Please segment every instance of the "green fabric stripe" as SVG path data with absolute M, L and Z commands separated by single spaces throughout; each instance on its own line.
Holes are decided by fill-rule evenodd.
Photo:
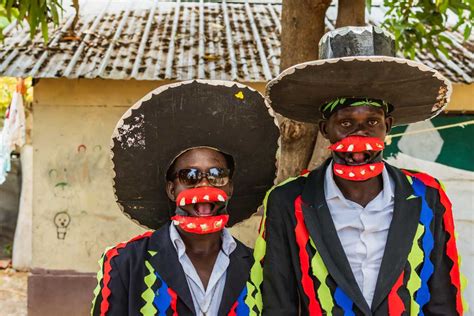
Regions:
M 315 255 L 312 257 L 311 264 L 314 276 L 317 278 L 320 283 L 320 285 L 317 290 L 318 299 L 323 309 L 327 315 L 332 315 L 332 312 L 334 305 L 333 297 L 329 288 L 326 283 L 326 280 L 329 274 L 327 269 L 311 237 L 309 240 L 311 245 L 315 250 Z
M 93 292 L 94 296 L 92 303 L 91 311 L 91 315 L 93 315 L 94 309 L 101 290 L 101 282 L 103 278 L 103 266 L 105 255 L 109 250 L 113 248 L 114 247 L 107 247 L 98 262 L 100 267 L 100 268 L 97 273 L 97 285 Z
M 418 315 L 420 310 L 420 306 L 415 300 L 415 292 L 420 288 L 421 284 L 421 277 L 417 274 L 416 269 L 423 261 L 424 257 L 423 251 L 419 245 L 419 241 L 423 234 L 425 229 L 422 224 L 418 224 L 418 227 L 415 236 L 411 251 L 408 256 L 408 260 L 411 270 L 409 279 L 407 283 L 407 288 L 410 294 L 410 307 L 410 315 Z
M 149 274 L 144 277 L 144 282 L 148 288 L 143 292 L 141 296 L 144 300 L 146 304 L 140 309 L 141 315 L 156 315 L 157 310 L 153 304 L 154 298 L 155 298 L 155 294 L 152 288 L 157 278 L 155 274 L 155 271 L 151 264 L 146 259 L 145 265 L 148 270 Z
M 103 265 L 105 254 L 105 252 L 101 257 L 98 262 L 100 266 L 100 268 L 98 272 L 97 273 L 97 285 L 93 292 L 94 296 L 94 298 L 92 302 L 91 314 L 92 316 L 99 294 L 99 293 L 101 289 L 101 283 L 103 276 Z
M 254 254 L 254 264 L 251 269 L 250 274 L 250 279 L 247 285 L 248 294 L 245 301 L 250 310 L 250 316 L 259 315 L 262 313 L 263 305 L 261 290 L 261 285 L 263 281 L 263 270 L 262 261 L 265 256 L 266 250 L 266 242 L 263 236 L 265 229 L 266 213 L 268 198 L 271 192 L 277 187 L 292 181 L 300 177 L 291 177 L 268 190 L 263 201 L 264 212 L 261 223 L 260 230 L 255 243 Z M 253 309 L 256 308 L 258 313 Z

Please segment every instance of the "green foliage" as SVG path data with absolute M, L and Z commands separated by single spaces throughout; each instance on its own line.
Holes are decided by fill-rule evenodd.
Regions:
M 474 0 L 384 0 L 384 6 L 388 9 L 382 26 L 394 34 L 396 41 L 397 49 L 404 52 L 405 55 L 413 59 L 417 51 L 427 49 L 438 58 L 440 52 L 449 58 L 449 48 L 452 44 L 452 40 L 442 33 L 448 28 L 447 23 L 448 15 L 456 17 L 457 23 L 448 29 L 452 31 L 463 31 L 465 41 L 470 37 L 474 20 Z M 371 0 L 366 1 L 367 6 L 371 6 Z
M 16 88 L 17 82 L 17 78 L 9 77 L 0 77 L 0 123 L 2 122 L 5 116 L 6 109 L 7 109 L 11 102 L 12 96 Z M 25 81 L 26 89 L 27 87 L 25 98 L 25 102 L 32 102 L 32 95 L 33 91 L 32 84 L 32 79 L 28 77 Z
M 55 26 L 59 24 L 60 17 L 59 13 L 63 10 L 62 5 L 62 0 L 0 0 L 0 40 L 3 40 L 3 31 L 6 26 L 16 20 L 20 23 L 26 21 L 30 28 L 30 36 L 33 37 L 38 29 L 41 30 L 43 38 L 47 43 L 48 39 L 48 23 L 52 21 Z

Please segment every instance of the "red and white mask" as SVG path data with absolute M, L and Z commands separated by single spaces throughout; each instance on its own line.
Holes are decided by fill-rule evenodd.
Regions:
M 176 215 L 171 218 L 174 224 L 186 232 L 198 234 L 207 234 L 217 232 L 223 229 L 229 220 L 229 214 L 217 215 L 213 215 L 216 209 L 226 205 L 228 198 L 227 194 L 223 190 L 213 187 L 199 187 L 185 190 L 180 193 L 175 201 L 178 208 L 182 209 L 187 206 L 192 206 L 193 212 L 190 214 L 186 211 L 190 215 Z
M 384 164 L 381 160 L 381 152 L 384 148 L 384 142 L 378 138 L 374 137 L 354 136 L 349 136 L 333 144 L 329 148 L 333 153 L 334 160 L 333 167 L 333 171 L 335 175 L 347 180 L 356 181 L 364 181 L 377 176 L 383 172 Z

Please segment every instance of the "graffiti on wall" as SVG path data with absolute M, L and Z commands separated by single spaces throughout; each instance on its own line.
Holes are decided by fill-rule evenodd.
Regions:
M 95 204 L 93 200 L 96 192 L 105 190 L 104 185 L 104 180 L 111 179 L 111 175 L 110 156 L 108 148 L 104 149 L 101 145 L 85 143 L 65 148 L 60 148 L 50 157 L 45 170 L 44 176 L 47 184 L 45 189 L 48 191 L 51 198 L 50 204 L 52 206 L 52 218 L 57 239 L 62 240 L 66 239 L 67 233 L 70 228 L 71 222 L 76 224 L 80 222 L 79 217 L 84 216 L 91 204 Z
M 71 221 L 71 219 L 69 215 L 66 211 L 62 211 L 55 214 L 54 219 L 54 223 L 56 227 L 57 235 L 57 239 L 64 240 L 66 237 L 67 230 L 69 225 Z

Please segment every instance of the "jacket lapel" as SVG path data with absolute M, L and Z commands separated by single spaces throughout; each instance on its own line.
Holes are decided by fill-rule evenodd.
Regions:
M 346 255 L 340 241 L 326 202 L 324 190 L 324 184 L 325 172 L 330 160 L 327 160 L 325 164 L 314 171 L 309 175 L 303 190 L 302 197 L 303 203 L 302 208 L 305 221 L 308 231 L 316 246 L 330 274 L 338 285 L 352 300 L 364 314 L 370 315 L 370 309 L 360 289 L 357 284 Z
M 244 246 L 240 242 L 236 240 L 237 246 L 230 256 L 230 262 L 227 271 L 224 290 L 219 308 L 218 315 L 227 315 L 231 308 L 238 298 L 245 286 L 249 276 L 249 273 L 253 260 L 250 252 L 246 250 Z
M 376 285 L 372 306 L 373 312 L 382 303 L 404 268 L 410 251 L 419 221 L 421 200 L 417 197 L 412 196 L 413 190 L 405 175 L 400 170 L 385 163 L 385 166 L 395 183 L 395 192 L 394 211 L 392 221 L 390 226 L 384 253 Z
M 195 314 L 194 306 L 189 288 L 186 279 L 184 271 L 179 261 L 176 251 L 171 242 L 169 235 L 169 224 L 165 224 L 160 230 L 153 234 L 150 243 L 150 250 L 158 252 L 150 258 L 150 262 L 160 276 L 172 290 L 176 293 L 179 298 L 186 306 L 193 315 Z

